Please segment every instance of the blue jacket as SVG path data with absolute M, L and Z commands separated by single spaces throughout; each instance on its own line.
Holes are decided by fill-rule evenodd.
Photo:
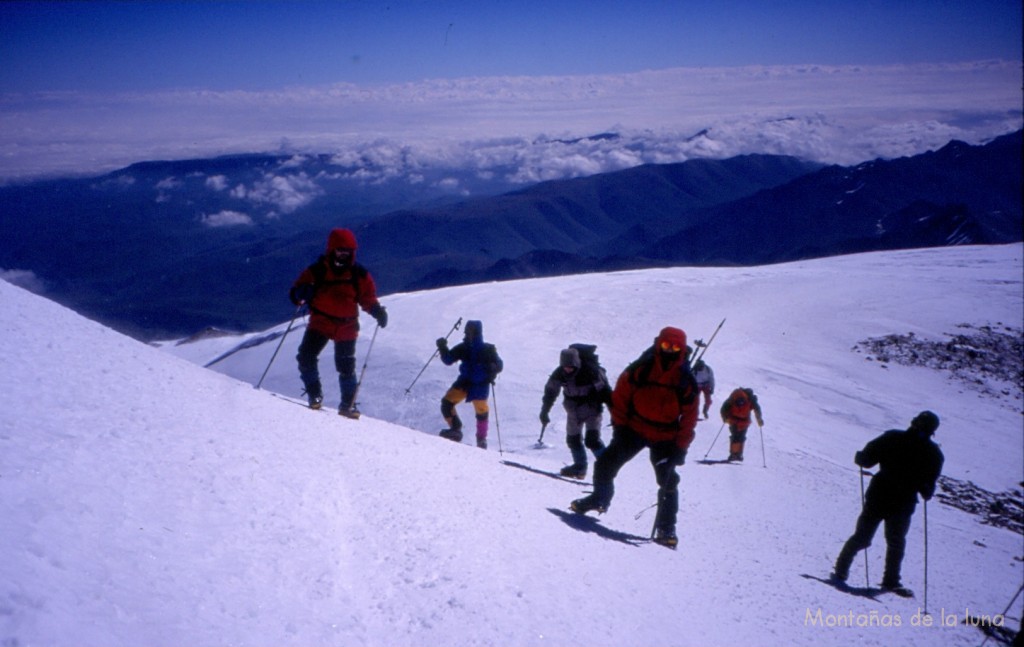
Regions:
M 440 347 L 440 358 L 445 365 L 450 365 L 460 361 L 459 376 L 452 386 L 467 391 L 467 400 L 486 400 L 489 394 L 489 386 L 503 369 L 503 363 L 494 345 L 484 342 L 481 321 L 471 320 L 466 323 L 464 341 L 453 348 Z

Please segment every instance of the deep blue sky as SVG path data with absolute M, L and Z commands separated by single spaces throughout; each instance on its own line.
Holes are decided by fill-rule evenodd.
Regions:
M 695 1 L 691 2 L 521 0 L 502 2 L 473 1 L 311 2 L 0 2 L 0 92 L 67 90 L 152 90 L 162 88 L 189 88 L 257 90 L 336 83 L 387 83 L 473 76 L 605 74 L 677 67 L 806 64 L 877 64 L 1022 59 L 1020 0 L 780 0 L 772 2 Z

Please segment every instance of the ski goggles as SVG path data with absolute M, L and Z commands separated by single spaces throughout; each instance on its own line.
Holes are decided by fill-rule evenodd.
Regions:
M 660 348 L 662 351 L 676 353 L 681 352 L 682 349 L 680 345 L 666 340 L 661 342 L 660 343 Z

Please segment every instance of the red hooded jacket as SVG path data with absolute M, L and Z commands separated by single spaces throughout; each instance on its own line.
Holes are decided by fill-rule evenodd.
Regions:
M 687 449 L 694 438 L 698 412 L 696 385 L 688 367 L 685 332 L 677 328 L 667 327 L 660 332 L 653 348 L 647 351 L 621 374 L 612 395 L 611 414 L 613 425 L 626 425 L 651 443 L 674 441 L 680 449 Z M 668 365 L 663 365 L 660 348 L 664 341 L 681 349 Z
M 723 404 L 720 411 L 723 422 L 741 431 L 747 430 L 751 423 L 751 413 L 755 414 L 759 425 L 763 425 L 761 409 L 756 396 L 751 389 L 741 387 L 734 390 Z
M 336 341 L 351 341 L 358 337 L 358 313 L 359 307 L 368 313 L 379 305 L 374 280 L 366 269 L 355 262 L 356 240 L 351 230 L 338 228 L 330 231 L 325 254 L 302 272 L 293 284 L 292 295 L 296 294 L 298 289 L 312 287 L 312 296 L 309 300 L 310 316 L 308 327 Z M 348 263 L 340 267 L 333 265 L 330 260 L 335 249 L 348 249 L 353 251 Z

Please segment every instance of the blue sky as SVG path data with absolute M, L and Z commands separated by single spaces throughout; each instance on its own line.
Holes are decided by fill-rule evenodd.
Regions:
M 847 164 L 932 150 L 955 138 L 975 144 L 1022 127 L 1021 0 L 776 0 L 772 2 L 605 0 L 411 1 L 375 2 L 126 0 L 115 2 L 0 2 L 0 184 L 51 175 L 106 172 L 144 160 L 194 158 L 246 152 L 328 153 L 402 173 L 422 164 L 475 169 L 481 173 L 515 166 L 516 181 L 525 182 L 613 170 L 637 164 L 752 153 L 789 154 L 827 163 Z M 609 131 L 622 135 L 595 148 L 554 143 Z
M 185 88 L 257 90 L 338 83 L 376 84 L 478 76 L 612 74 L 679 67 L 812 64 L 879 64 L 1021 59 L 1021 3 L 1017 0 L 780 0 L 773 2 L 538 1 L 304 2 L 286 2 L 16 2 L 0 2 L 0 92 L 71 90 L 121 91 Z

